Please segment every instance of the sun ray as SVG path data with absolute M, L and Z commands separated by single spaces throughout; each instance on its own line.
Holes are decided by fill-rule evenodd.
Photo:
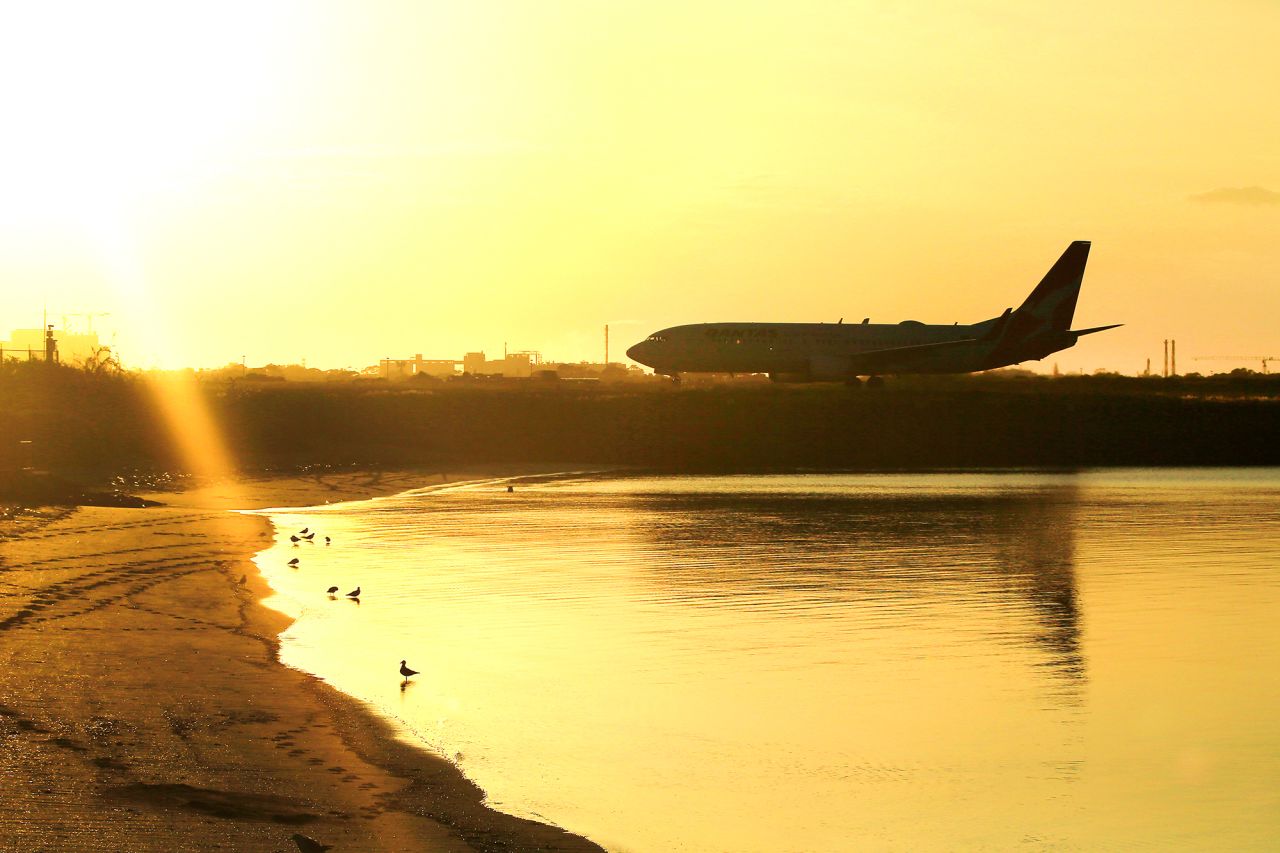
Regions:
M 194 373 L 179 370 L 153 374 L 146 379 L 157 411 L 163 418 L 174 447 L 178 450 L 186 470 L 202 482 L 228 482 L 236 468 L 221 431 L 207 404 Z M 95 220 L 94 236 L 106 274 L 124 308 L 140 320 L 139 328 L 146 337 L 140 344 L 163 364 L 173 362 L 174 343 L 168 332 L 170 325 L 156 309 L 152 285 L 139 258 L 135 240 L 122 226 L 120 215 L 108 216 L 104 213 Z

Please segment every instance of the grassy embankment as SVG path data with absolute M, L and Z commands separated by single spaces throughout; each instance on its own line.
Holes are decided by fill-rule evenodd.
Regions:
M 200 389 L 239 464 L 249 469 L 325 466 L 448 466 L 511 463 L 627 465 L 673 470 L 753 470 L 801 467 L 880 468 L 1142 465 L 1280 465 L 1280 377 L 1128 378 L 1111 376 L 1051 378 L 995 376 L 903 377 L 881 389 L 737 384 L 677 388 L 661 383 L 585 384 L 542 381 L 418 383 L 204 383 Z M 98 482 L 128 470 L 155 473 L 182 470 L 143 376 L 93 376 L 74 370 L 10 364 L 0 370 L 0 473 L 27 465 Z

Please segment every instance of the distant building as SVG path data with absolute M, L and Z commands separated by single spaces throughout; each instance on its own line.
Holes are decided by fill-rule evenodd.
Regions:
M 377 367 L 366 369 L 365 374 L 393 380 L 402 380 L 421 375 L 443 378 L 457 375 L 459 365 L 463 374 L 472 377 L 494 377 L 526 379 L 536 375 L 541 378 L 620 380 L 646 378 L 645 369 L 617 362 L 605 363 L 560 363 L 544 362 L 539 351 L 522 351 L 508 352 L 500 359 L 489 359 L 484 351 L 466 352 L 460 361 L 453 359 L 425 359 L 419 353 L 412 359 L 382 359 Z
M 506 354 L 502 360 L 487 360 L 484 352 L 472 352 L 465 354 L 463 361 L 463 372 L 472 376 L 499 376 L 507 378 L 528 378 L 532 376 L 535 365 L 540 364 L 540 356 L 535 352 L 517 352 Z
M 533 370 L 534 359 L 531 353 L 520 352 L 507 354 L 501 363 L 501 375 L 508 378 L 531 378 Z
M 386 379 L 407 379 L 420 375 L 442 378 L 453 376 L 457 374 L 458 361 L 454 359 L 424 359 L 421 353 L 416 353 L 413 359 L 384 359 L 380 362 L 378 375 Z
M 102 348 L 97 333 L 76 334 L 54 329 L 53 334 L 57 347 L 58 360 L 64 364 L 83 365 L 88 361 L 97 358 Z M 41 329 L 14 329 L 8 341 L 0 341 L 0 352 L 4 359 L 16 358 L 23 360 L 43 360 L 45 351 L 45 331 Z

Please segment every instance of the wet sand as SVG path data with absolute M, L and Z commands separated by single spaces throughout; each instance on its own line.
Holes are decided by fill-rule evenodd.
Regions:
M 388 494 L 431 483 L 428 476 L 347 473 L 248 480 L 179 493 L 146 496 L 166 505 L 142 509 L 80 507 L 0 523 L 0 850 L 294 851 L 291 833 L 300 832 L 343 850 L 598 850 L 597 845 L 559 829 L 492 811 L 483 805 L 483 793 L 449 762 L 398 740 L 387 723 L 344 694 L 277 661 L 278 636 L 290 619 L 260 603 L 270 592 L 250 558 L 272 539 L 268 519 L 231 513 L 228 509 L 311 504 Z

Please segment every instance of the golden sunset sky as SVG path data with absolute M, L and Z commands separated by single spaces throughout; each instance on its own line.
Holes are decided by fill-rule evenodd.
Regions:
M 0 18 L 0 334 L 69 312 L 110 311 L 100 322 L 131 367 L 287 362 L 360 367 L 385 356 L 460 357 L 465 350 L 537 349 L 554 360 L 600 359 L 602 324 L 613 324 L 614 355 L 655 329 L 681 323 L 726 320 L 975 322 L 1018 304 L 1073 238 L 1095 241 L 1075 326 L 1127 323 L 1053 358 L 1065 369 L 1159 369 L 1160 340 L 1177 338 L 1182 371 L 1238 365 L 1189 361 L 1196 354 L 1278 354 L 1280 344 L 1280 4 L 1269 2 L 896 3 L 892 2 L 316 2 L 19 4 Z

